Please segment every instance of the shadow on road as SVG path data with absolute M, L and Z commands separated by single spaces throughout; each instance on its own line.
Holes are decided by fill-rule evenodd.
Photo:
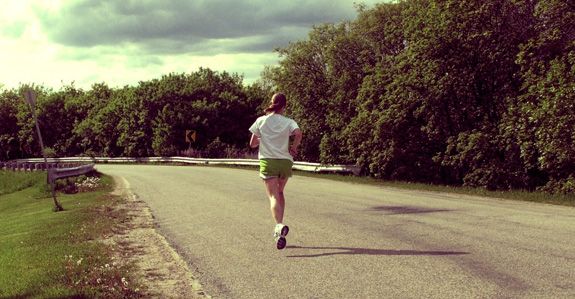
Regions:
M 439 256 L 452 255 L 464 255 L 469 254 L 469 252 L 453 251 L 429 251 L 407 250 L 376 249 L 341 247 L 312 247 L 292 245 L 293 246 L 287 246 L 286 249 L 301 249 L 320 250 L 329 251 L 315 254 L 291 255 L 285 257 L 316 257 L 336 255 L 387 255 L 385 256 L 402 255 L 406 256 L 415 255 Z
M 425 213 L 444 212 L 448 212 L 453 210 L 445 209 L 437 209 L 420 207 L 408 206 L 377 206 L 370 209 L 372 211 L 379 211 L 388 212 L 387 215 L 406 214 L 418 214 Z

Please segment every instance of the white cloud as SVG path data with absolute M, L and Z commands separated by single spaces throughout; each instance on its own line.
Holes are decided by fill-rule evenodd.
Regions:
M 88 88 L 94 83 L 104 82 L 114 87 L 126 85 L 132 85 L 170 73 L 192 72 L 203 66 L 218 71 L 243 74 L 246 83 L 254 82 L 265 65 L 275 64 L 278 59 L 272 49 L 286 45 L 290 41 L 306 38 L 313 24 L 353 19 L 355 15 L 355 10 L 351 1 L 318 0 L 313 2 L 298 0 L 270 4 L 268 0 L 238 1 L 229 0 L 191 1 L 137 0 L 12 0 L 2 4 L 4 9 L 0 11 L 0 83 L 9 88 L 16 87 L 21 83 L 35 83 L 55 88 L 74 82 L 77 87 Z

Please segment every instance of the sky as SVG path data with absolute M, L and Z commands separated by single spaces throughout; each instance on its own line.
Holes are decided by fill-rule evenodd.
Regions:
M 73 83 L 76 87 L 88 89 L 94 84 L 103 82 L 112 87 L 122 87 L 157 78 L 170 73 L 188 73 L 196 71 L 201 67 L 243 75 L 245 84 L 250 84 L 259 78 L 264 66 L 277 64 L 279 57 L 273 50 L 299 40 L 305 40 L 314 25 L 355 19 L 357 14 L 355 3 L 362 3 L 370 7 L 382 0 L 287 0 L 281 1 L 261 0 L 0 0 L 0 87 L 15 88 L 22 84 L 36 84 L 57 89 Z

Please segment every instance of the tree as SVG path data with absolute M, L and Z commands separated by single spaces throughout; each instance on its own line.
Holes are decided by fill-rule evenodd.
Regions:
M 18 136 L 19 128 L 17 114 L 18 114 L 19 106 L 22 106 L 20 95 L 14 90 L 4 90 L 0 95 L 0 124 L 2 124 L 0 127 L 0 160 L 8 160 L 22 157 L 23 155 L 20 149 Z
M 105 84 L 93 86 L 92 90 L 88 92 L 84 98 L 87 105 L 92 106 L 88 110 L 86 118 L 78 123 L 74 129 L 74 133 L 80 141 L 84 155 L 93 156 L 103 156 L 116 157 L 122 154 L 123 148 L 118 145 L 119 133 L 123 130 L 120 126 L 120 122 L 124 116 L 132 111 L 129 104 L 133 99 L 133 88 L 129 87 L 125 87 L 117 90 L 111 90 Z
M 320 161 L 320 142 L 330 131 L 326 116 L 329 110 L 329 104 L 331 100 L 331 88 L 329 76 L 329 63 L 328 52 L 333 42 L 341 33 L 341 29 L 331 24 L 325 24 L 316 27 L 309 33 L 309 40 L 295 42 L 282 49 L 278 49 L 278 54 L 283 58 L 279 63 L 279 67 L 274 69 L 273 80 L 279 91 L 284 92 L 288 98 L 288 104 L 287 111 L 298 123 L 304 134 L 300 154 L 301 159 L 309 161 Z
M 530 173 L 542 178 L 534 182 L 545 185 L 543 189 L 552 192 L 575 193 L 575 136 L 571 133 L 575 132 L 575 105 L 575 29 L 572 25 L 575 21 L 575 8 L 571 1 L 552 0 L 550 1 L 525 1 L 531 9 L 534 35 L 522 46 L 517 58 L 520 69 L 519 76 L 522 80 L 521 95 L 509 105 L 509 113 L 511 120 L 518 128 L 517 133 L 522 157 Z

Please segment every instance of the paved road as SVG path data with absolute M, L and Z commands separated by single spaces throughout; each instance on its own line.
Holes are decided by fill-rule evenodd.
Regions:
M 297 176 L 291 179 L 286 188 L 287 208 L 285 222 L 291 227 L 286 250 L 276 251 L 272 238 L 273 225 L 263 185 L 254 170 L 196 167 L 118 165 L 98 165 L 97 170 L 126 178 L 134 192 L 149 204 L 162 232 L 190 265 L 208 293 L 217 298 L 575 298 L 575 209 L 548 205 L 368 186 Z

